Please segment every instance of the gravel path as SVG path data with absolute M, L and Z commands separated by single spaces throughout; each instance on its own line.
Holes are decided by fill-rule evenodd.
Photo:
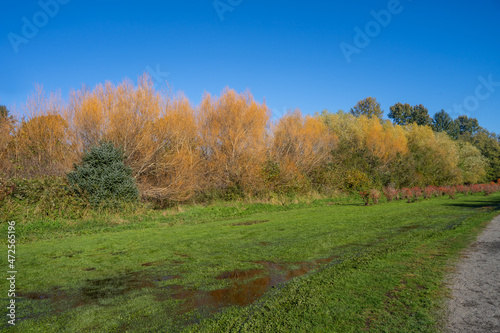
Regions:
M 448 302 L 448 318 L 447 329 L 451 332 L 486 332 L 491 333 L 500 332 L 500 216 L 497 216 L 477 239 L 475 243 L 466 251 L 463 259 L 457 266 L 457 271 L 451 279 L 451 298 Z

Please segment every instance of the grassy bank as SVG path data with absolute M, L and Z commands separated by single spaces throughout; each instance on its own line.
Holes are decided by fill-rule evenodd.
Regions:
M 500 194 L 489 196 L 458 196 L 456 200 L 439 198 L 408 204 L 401 201 L 365 207 L 360 199 L 324 200 L 292 205 L 240 204 L 191 207 L 172 211 L 145 211 L 141 213 L 92 216 L 80 221 L 17 221 L 17 313 L 19 320 L 13 331 L 27 332 L 156 331 L 270 331 L 274 332 L 303 331 L 434 331 L 440 328 L 439 312 L 445 291 L 443 279 L 449 265 L 485 223 L 498 213 Z M 6 235 L 6 225 L 2 222 L 2 235 Z M 8 289 L 5 280 L 1 284 L 2 291 Z

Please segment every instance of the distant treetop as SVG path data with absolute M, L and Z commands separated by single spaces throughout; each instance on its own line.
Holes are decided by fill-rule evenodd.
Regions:
M 351 114 L 357 117 L 364 115 L 368 117 L 368 118 L 377 117 L 381 119 L 383 114 L 383 109 L 382 111 L 380 105 L 375 98 L 367 97 L 356 104 L 350 111 Z

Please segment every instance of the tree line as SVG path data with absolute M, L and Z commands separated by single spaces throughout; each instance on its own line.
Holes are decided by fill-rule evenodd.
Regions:
M 150 78 L 145 74 L 135 87 L 128 79 L 117 85 L 109 83 L 101 84 L 92 89 L 84 88 L 72 92 L 67 103 L 57 94 L 46 94 L 39 88 L 28 98 L 25 107 L 26 118 L 16 119 L 4 106 L 0 107 L 0 176 L 8 178 L 32 178 L 65 175 L 81 163 L 84 153 L 106 141 L 124 151 L 125 163 L 131 170 L 143 198 L 161 203 L 203 200 L 216 197 L 228 199 L 276 194 L 302 194 L 314 191 L 325 193 L 341 190 L 352 191 L 390 186 L 401 187 L 453 185 L 492 181 L 500 178 L 500 142 L 497 136 L 480 127 L 476 119 L 463 116 L 453 119 L 444 111 L 438 112 L 431 119 L 425 107 L 398 103 L 390 108 L 389 119 L 382 119 L 383 112 L 374 97 L 362 100 L 348 112 L 341 111 L 334 113 L 325 110 L 314 115 L 304 115 L 297 109 L 272 122 L 267 104 L 257 102 L 249 92 L 239 93 L 227 88 L 218 97 L 206 93 L 197 107 L 181 94 L 161 94 L 155 90 Z

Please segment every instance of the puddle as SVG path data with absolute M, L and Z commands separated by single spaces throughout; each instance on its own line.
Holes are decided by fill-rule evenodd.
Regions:
M 337 255 L 326 258 L 304 262 L 277 263 L 266 261 L 253 262 L 261 267 L 247 270 L 237 270 L 225 272 L 218 275 L 215 280 L 226 283 L 225 287 L 214 290 L 203 290 L 186 288 L 180 284 L 172 284 L 164 286 L 158 284 L 163 281 L 171 281 L 183 278 L 178 275 L 147 275 L 143 272 L 132 272 L 113 277 L 97 279 L 87 279 L 80 288 L 73 291 L 65 291 L 55 288 L 46 293 L 40 293 L 34 292 L 21 294 L 20 297 L 38 301 L 43 300 L 49 300 L 53 302 L 54 311 L 60 310 L 65 311 L 69 309 L 92 304 L 98 304 L 103 300 L 122 295 L 145 288 L 152 288 L 154 299 L 159 302 L 170 300 L 177 300 L 181 301 L 174 311 L 180 315 L 196 310 L 206 314 L 217 312 L 224 308 L 232 306 L 246 306 L 256 301 L 272 288 L 279 288 L 292 279 L 309 273 L 331 263 L 339 262 Z M 154 263 L 146 263 L 142 266 L 149 266 Z
M 108 278 L 91 280 L 87 280 L 85 285 L 80 290 L 79 294 L 84 300 L 93 301 L 125 294 L 133 290 L 136 290 L 144 288 L 152 288 L 156 287 L 154 282 L 145 278 L 139 274 L 128 274 L 113 278 Z
M 246 226 L 251 225 L 265 223 L 270 221 L 268 220 L 255 220 L 251 221 L 248 221 L 237 223 L 230 224 L 233 226 Z
M 67 294 L 57 286 L 50 291 L 50 293 L 31 292 L 25 293 L 19 293 L 17 297 L 21 297 L 33 300 L 45 300 L 49 299 L 53 301 L 57 301 L 66 299 L 67 298 Z
M 87 279 L 79 289 L 72 291 L 64 291 L 57 287 L 48 292 L 37 292 L 19 293 L 19 297 L 37 301 L 42 300 L 50 300 L 56 303 L 56 308 L 60 307 L 67 308 L 74 308 L 85 305 L 94 304 L 100 300 L 126 294 L 132 291 L 147 288 L 157 288 L 156 282 L 170 280 L 180 278 L 180 276 L 174 275 L 169 275 L 156 277 L 146 276 L 139 272 L 134 272 L 121 275 L 116 277 L 99 279 Z M 92 269 L 84 269 L 87 270 L 94 270 Z
M 50 295 L 48 295 L 40 293 L 34 292 L 24 294 L 19 296 L 21 297 L 25 297 L 32 300 L 40 300 L 49 299 L 51 298 Z
M 153 280 L 157 282 L 162 281 L 166 281 L 176 279 L 181 279 L 181 277 L 177 275 L 168 275 L 166 276 L 158 277 Z
M 222 280 L 227 279 L 235 279 L 244 280 L 258 275 L 263 273 L 265 271 L 262 269 L 253 269 L 249 270 L 236 270 L 229 272 L 225 272 L 216 277 L 216 279 Z
M 189 289 L 178 285 L 171 285 L 163 288 L 162 292 L 157 294 L 156 301 L 164 301 L 169 299 L 184 300 L 178 311 L 182 314 L 195 310 L 205 310 L 211 313 L 230 306 L 246 306 L 256 301 L 272 288 L 278 287 L 296 277 L 302 276 L 331 262 L 340 257 L 331 255 L 331 257 L 307 262 L 277 263 L 265 261 L 253 262 L 263 267 L 247 270 L 236 270 L 222 273 L 215 278 L 218 280 L 224 280 L 228 282 L 228 286 L 220 289 L 209 291 Z

